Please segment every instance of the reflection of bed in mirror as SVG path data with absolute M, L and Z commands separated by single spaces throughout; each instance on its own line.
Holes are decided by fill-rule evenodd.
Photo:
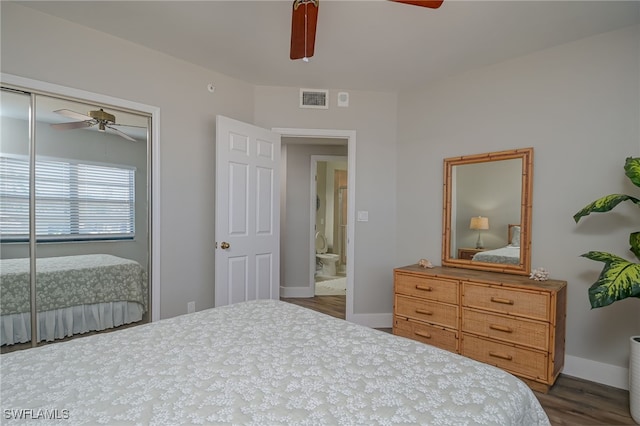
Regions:
M 473 257 L 471 261 L 506 264 L 520 264 L 520 226 L 516 224 L 508 224 L 508 243 L 506 246 L 495 249 L 487 250 L 476 253 Z
M 49 341 L 87 332 L 102 330 L 140 321 L 147 309 L 147 279 L 145 270 L 138 262 L 106 254 L 38 258 L 36 262 L 36 274 L 38 322 L 38 341 Z M 0 290 L 2 294 L 0 310 L 1 346 L 31 341 L 30 304 L 30 263 L 28 258 L 4 259 L 0 261 Z

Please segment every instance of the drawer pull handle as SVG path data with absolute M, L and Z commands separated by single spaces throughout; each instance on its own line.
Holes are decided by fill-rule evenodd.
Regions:
M 433 288 L 429 286 L 425 286 L 417 285 L 414 287 L 419 290 L 431 292 L 432 290 L 433 292 Z
M 510 305 L 514 305 L 514 301 L 509 299 L 505 299 L 496 297 L 491 297 L 491 301 L 497 303 Z
M 419 314 L 429 315 L 433 315 L 433 313 L 434 312 L 421 309 L 416 309 L 415 312 Z
M 414 334 L 421 337 L 429 339 L 432 337 L 431 334 L 425 332 L 415 331 Z
M 511 361 L 514 358 L 510 355 L 506 355 L 490 351 L 489 354 L 490 356 L 502 359 Z
M 510 333 L 514 332 L 513 331 L 513 329 L 509 327 L 505 326 L 498 325 L 494 324 L 490 324 L 489 327 L 490 329 Z

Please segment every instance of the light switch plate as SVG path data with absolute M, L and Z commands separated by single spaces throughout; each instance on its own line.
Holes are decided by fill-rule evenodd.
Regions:
M 367 222 L 368 220 L 368 211 L 358 211 L 357 214 L 357 221 L 362 222 Z

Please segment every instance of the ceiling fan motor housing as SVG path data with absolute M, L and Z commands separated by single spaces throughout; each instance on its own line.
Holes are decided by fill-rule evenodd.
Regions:
M 115 116 L 106 112 L 102 109 L 94 111 L 89 111 L 88 115 L 93 118 L 101 122 L 111 123 L 115 123 Z

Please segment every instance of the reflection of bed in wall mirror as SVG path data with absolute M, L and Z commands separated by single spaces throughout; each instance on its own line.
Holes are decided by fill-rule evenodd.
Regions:
M 489 270 L 521 274 L 528 274 L 530 269 L 530 243 L 533 148 L 522 149 L 450 158 L 444 160 L 444 174 L 443 249 L 442 265 L 473 269 Z

